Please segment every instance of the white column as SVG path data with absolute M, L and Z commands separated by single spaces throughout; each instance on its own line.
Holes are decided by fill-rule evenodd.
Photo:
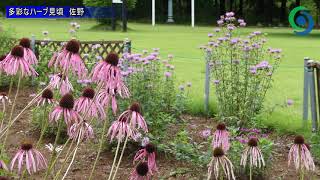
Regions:
M 194 4 L 194 0 L 191 0 L 191 24 L 193 28 L 195 24 L 195 13 L 194 15 L 195 11 L 194 13 L 195 9 Z
M 155 0 L 152 0 L 152 26 L 155 26 Z
M 169 23 L 173 23 L 174 22 L 173 17 L 173 4 L 172 0 L 168 0 L 168 18 L 167 22 Z

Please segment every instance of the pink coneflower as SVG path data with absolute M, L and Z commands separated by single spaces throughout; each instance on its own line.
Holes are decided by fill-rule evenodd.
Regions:
M 23 165 L 26 164 L 26 168 L 29 174 L 35 173 L 36 172 L 47 167 L 47 162 L 45 158 L 43 156 L 38 150 L 34 149 L 32 143 L 27 142 L 23 142 L 21 146 L 17 153 L 15 155 L 11 162 L 10 169 L 13 170 L 15 163 L 17 160 L 18 168 L 18 174 L 21 174 Z M 25 160 L 25 164 L 24 162 Z
M 102 105 L 96 100 L 94 99 L 95 95 L 95 93 L 94 89 L 90 88 L 85 88 L 81 97 L 75 101 L 75 110 L 83 114 L 87 114 L 89 118 L 93 118 L 92 117 L 96 118 L 100 118 L 101 120 L 105 119 L 106 116 Z
M 265 164 L 263 156 L 261 151 L 259 147 L 258 146 L 258 139 L 256 138 L 251 138 L 248 142 L 248 147 L 246 147 L 242 154 L 241 159 L 240 165 L 241 165 L 244 167 L 246 167 L 247 160 L 249 159 L 249 163 L 250 168 L 254 166 L 260 168 L 264 166 L 265 166 Z
M 212 144 L 213 148 L 221 147 L 224 151 L 228 151 L 230 147 L 229 140 L 229 133 L 226 129 L 226 125 L 223 123 L 219 123 L 217 126 L 217 130 L 214 132 Z
M 106 59 L 103 60 L 94 66 L 92 76 L 92 80 L 96 82 L 101 81 L 105 82 L 110 83 L 113 85 L 117 84 L 120 81 L 122 81 L 121 71 L 119 67 L 118 68 L 119 58 L 118 54 L 112 52 L 107 55 Z
M 103 106 L 109 106 L 109 105 L 111 101 L 111 107 L 113 111 L 114 114 L 116 114 L 117 110 L 117 101 L 116 96 L 118 95 L 122 98 L 126 98 L 130 97 L 130 93 L 126 86 L 125 86 L 123 82 L 120 82 L 119 85 L 121 85 L 122 88 L 118 89 L 114 89 L 107 85 L 104 86 L 100 91 L 97 97 L 97 99 L 101 104 Z
M 80 78 L 81 78 L 85 77 L 87 73 L 87 69 L 81 58 L 80 54 L 79 53 L 80 45 L 79 41 L 72 39 L 65 46 L 60 53 L 56 54 L 56 59 L 55 57 L 50 60 L 49 65 L 54 65 L 55 68 L 61 68 L 67 75 L 69 71 L 70 70 Z
M 63 95 L 69 93 L 73 91 L 73 87 L 69 80 L 67 76 L 65 76 L 60 73 L 59 73 L 57 74 L 56 74 L 52 76 L 51 76 L 49 84 L 52 88 L 57 89 L 59 89 L 61 95 Z
M 308 171 L 315 171 L 315 165 L 307 144 L 305 144 L 305 141 L 303 137 L 299 135 L 295 137 L 294 142 L 294 143 L 290 149 L 288 157 L 288 166 L 290 166 L 292 160 L 293 162 L 295 167 L 297 171 L 300 171 L 305 169 Z
M 8 171 L 8 169 L 4 161 L 0 159 L 0 170 L 3 170 Z
M 134 158 L 133 163 L 137 162 L 138 161 L 143 161 L 147 160 L 148 165 L 148 169 L 149 169 L 151 175 L 158 170 L 156 163 L 156 147 L 152 144 L 148 143 L 145 147 L 137 152 Z
M 146 162 L 142 162 L 140 163 L 139 163 L 131 173 L 131 174 L 129 178 L 131 180 L 149 180 L 151 177 L 151 173 L 150 175 L 149 170 L 148 163 Z
M 53 104 L 54 102 L 53 98 L 53 94 L 52 90 L 48 89 L 45 89 L 42 93 L 42 95 L 38 97 L 37 102 L 38 100 L 37 106 L 43 106 L 49 104 Z
M 222 148 L 218 147 L 214 149 L 213 154 L 212 160 L 210 161 L 208 171 L 208 180 L 211 179 L 212 173 L 214 174 L 216 179 L 219 179 L 222 175 L 220 175 L 220 172 L 224 172 L 224 175 L 228 180 L 232 179 L 235 180 L 235 178 L 233 170 L 233 165 L 230 160 L 226 157 L 224 152 Z
M 21 72 L 22 77 L 27 76 L 36 76 L 38 75 L 36 71 L 34 69 L 28 62 L 25 58 L 24 53 L 24 49 L 22 46 L 18 45 L 13 47 L 9 55 L 7 55 L 5 59 L 1 62 L 4 73 L 5 72 L 9 75 L 15 75 L 19 72 Z
M 132 103 L 128 110 L 124 111 L 119 117 L 119 119 L 125 118 L 129 121 L 126 123 L 130 123 L 131 127 L 135 129 L 141 128 L 146 134 L 148 131 L 147 123 L 146 122 L 141 114 L 141 107 L 139 103 L 135 102 L 136 103 Z
M 93 139 L 94 137 L 94 133 L 92 128 L 89 124 L 84 121 L 83 121 L 79 123 L 74 123 L 70 128 L 68 132 L 68 134 L 71 139 L 75 139 L 79 138 L 81 140 L 86 140 Z
M 69 94 L 66 94 L 60 99 L 59 106 L 55 107 L 49 116 L 49 121 L 52 122 L 58 122 L 58 120 L 62 117 L 69 128 L 72 124 L 73 124 L 80 121 L 80 116 L 74 109 L 73 111 L 74 103 L 74 99 L 72 95 L 68 93 Z
M 26 38 L 22 38 L 19 43 L 19 45 L 23 47 L 24 49 L 24 57 L 30 65 L 34 65 L 38 63 L 38 61 L 36 57 L 31 48 L 31 43 L 30 39 Z
M 120 117 L 115 121 L 112 123 L 108 131 L 108 135 L 106 136 L 110 136 L 110 141 L 114 141 L 113 140 L 115 137 L 118 141 L 122 142 L 125 137 L 128 136 L 128 138 L 132 138 L 132 139 L 136 140 L 137 134 L 137 130 L 130 125 L 130 120 L 129 120 L 124 116 Z

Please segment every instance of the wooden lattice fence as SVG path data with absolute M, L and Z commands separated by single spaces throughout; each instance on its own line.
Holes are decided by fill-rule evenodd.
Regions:
M 131 52 L 131 41 L 125 41 L 127 40 L 123 41 L 80 41 L 81 46 L 80 49 L 80 53 L 82 57 L 86 54 L 91 54 L 105 58 L 109 52 L 115 52 L 121 54 L 125 52 Z M 36 40 L 33 36 L 31 39 L 31 44 L 32 48 L 37 56 L 38 56 L 41 51 L 42 48 L 48 48 L 53 52 L 55 52 L 61 49 L 63 44 L 67 42 L 67 41 L 42 40 Z M 18 43 L 19 40 L 15 39 L 13 39 L 7 43 L 11 47 Z

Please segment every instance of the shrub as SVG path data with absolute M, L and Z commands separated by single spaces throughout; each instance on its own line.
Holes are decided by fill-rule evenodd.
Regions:
M 259 113 L 262 109 L 266 91 L 271 88 L 272 77 L 280 62 L 281 54 L 281 50 L 279 49 L 266 48 L 264 35 L 259 31 L 254 32 L 246 36 L 240 36 L 238 29 L 242 26 L 245 26 L 245 22 L 241 19 L 236 19 L 233 15 L 233 13 L 227 13 L 226 17 L 222 16 L 218 23 L 220 27 L 216 29 L 214 33 L 209 34 L 209 41 L 207 45 L 203 47 L 209 59 L 210 66 L 211 68 L 212 82 L 215 86 L 216 97 L 218 102 L 218 111 L 220 118 L 231 117 L 236 117 L 237 121 L 245 124 Z

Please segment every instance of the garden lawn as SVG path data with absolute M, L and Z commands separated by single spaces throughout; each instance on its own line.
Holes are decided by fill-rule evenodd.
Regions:
M 167 54 L 174 54 L 174 64 L 176 68 L 176 77 L 179 85 L 188 82 L 192 82 L 192 87 L 190 90 L 190 102 L 188 108 L 190 113 L 197 114 L 203 113 L 204 81 L 204 56 L 199 46 L 207 42 L 207 34 L 212 31 L 214 27 L 197 27 L 170 25 L 158 25 L 154 28 L 149 24 L 145 24 L 129 23 L 129 31 L 128 33 L 97 30 L 97 25 L 95 21 L 83 20 L 76 20 L 81 26 L 77 35 L 80 40 L 122 40 L 128 37 L 132 42 L 133 51 L 138 52 L 144 49 L 160 48 L 161 53 L 163 60 Z M 320 31 L 315 30 L 307 37 L 296 36 L 290 28 L 261 28 L 253 27 L 243 29 L 241 33 L 246 34 L 252 31 L 259 30 L 268 34 L 268 46 L 282 49 L 284 56 L 280 67 L 275 74 L 273 88 L 268 94 L 266 100 L 266 110 L 270 109 L 277 105 L 273 113 L 264 113 L 259 118 L 265 125 L 274 127 L 283 132 L 295 132 L 300 131 L 306 133 L 309 131 L 301 128 L 302 121 L 301 118 L 302 111 L 303 75 L 303 57 L 309 57 L 315 59 L 320 59 Z M 3 23 L 5 28 L 11 28 L 16 32 L 16 38 L 29 37 L 33 34 L 39 39 L 43 38 L 42 31 L 49 30 L 49 37 L 54 40 L 68 40 L 70 37 L 68 32 L 70 20 L 16 20 L 0 19 L 1 23 Z M 280 107 L 286 104 L 287 99 L 294 99 L 294 105 L 290 107 Z M 216 107 L 213 98 L 211 98 L 211 110 L 215 111 Z M 212 90 L 211 93 L 211 97 L 215 96 Z

